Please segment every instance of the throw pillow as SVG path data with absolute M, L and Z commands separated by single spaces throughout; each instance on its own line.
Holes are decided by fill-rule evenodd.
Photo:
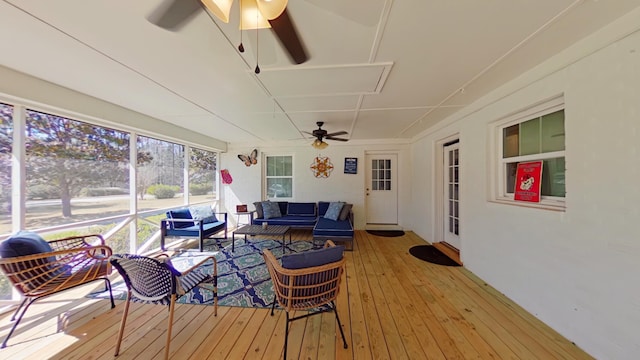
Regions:
M 264 201 L 266 202 L 262 202 L 263 213 L 264 215 L 264 219 L 278 218 L 282 216 L 279 205 L 277 202 Z
M 344 247 L 343 245 L 338 245 L 334 246 L 328 247 L 322 249 L 314 250 L 298 253 L 285 255 L 281 257 L 282 263 L 282 267 L 288 269 L 298 269 L 319 266 L 339 261 L 343 257 Z
M 324 217 L 332 220 L 337 221 L 340 215 L 340 213 L 344 205 L 344 202 L 331 202 L 324 216 Z
M 352 209 L 353 204 L 344 204 L 340 212 L 339 219 L 340 221 L 344 221 L 347 220 Z
M 23 256 L 44 253 L 51 252 L 53 251 L 49 243 L 43 239 L 36 233 L 28 231 L 19 231 L 4 241 L 0 243 L 0 257 L 7 258 Z M 50 257 L 48 261 L 55 261 L 56 257 Z
M 257 214 L 257 218 L 263 218 L 264 216 L 263 211 L 262 202 L 254 202 L 253 204 L 255 208 Z
M 193 206 L 188 208 L 194 220 L 202 220 L 204 224 L 209 223 L 216 222 L 217 220 L 212 208 L 209 206 Z
M 51 245 L 36 233 L 28 231 L 19 231 L 4 241 L 0 242 L 0 257 L 5 258 L 16 257 L 47 253 L 53 251 Z M 60 266 L 60 264 L 55 264 L 56 260 L 55 255 L 50 257 L 33 260 L 26 262 L 22 262 L 17 265 L 22 271 L 20 276 L 30 280 L 30 286 L 39 286 L 54 278 L 59 275 L 66 274 L 69 269 L 67 265 Z

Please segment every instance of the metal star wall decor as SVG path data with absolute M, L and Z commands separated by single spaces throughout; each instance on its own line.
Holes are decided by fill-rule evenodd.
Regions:
M 329 158 L 325 157 L 319 155 L 319 156 L 315 158 L 313 163 L 311 164 L 310 168 L 316 178 L 328 178 L 334 167 Z

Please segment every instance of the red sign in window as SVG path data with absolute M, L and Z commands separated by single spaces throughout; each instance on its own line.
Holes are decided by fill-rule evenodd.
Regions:
M 543 162 L 541 161 L 535 161 L 531 162 L 518 163 L 517 167 L 516 176 L 516 181 L 514 193 L 514 200 L 532 202 L 540 202 L 541 182 Z

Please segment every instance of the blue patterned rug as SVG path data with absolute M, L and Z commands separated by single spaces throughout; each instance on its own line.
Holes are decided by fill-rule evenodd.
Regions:
M 205 246 L 205 252 L 189 250 L 174 256 L 171 260 L 175 268 L 179 270 L 187 269 L 201 261 L 206 256 L 215 256 L 218 263 L 218 304 L 222 306 L 255 307 L 269 307 L 273 299 L 274 293 L 271 279 L 261 253 L 265 249 L 270 249 L 277 259 L 282 256 L 282 243 L 274 240 L 249 239 L 246 244 L 243 240 L 236 240 L 235 252 L 231 252 L 231 242 L 224 242 L 219 249 L 216 245 Z M 211 291 L 197 288 L 178 299 L 178 303 L 213 305 L 213 296 Z M 286 245 L 286 254 L 306 251 L 314 248 L 311 241 L 295 241 Z M 126 300 L 126 285 L 119 277 L 112 285 L 114 299 Z M 87 297 L 94 298 L 109 299 L 109 291 L 101 291 L 88 294 Z M 204 266 L 211 271 L 212 264 Z

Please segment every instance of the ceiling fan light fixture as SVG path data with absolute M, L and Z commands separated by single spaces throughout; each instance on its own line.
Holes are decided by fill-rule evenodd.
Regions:
M 319 150 L 326 149 L 324 148 L 328 147 L 328 143 L 325 142 L 319 139 L 317 139 L 310 145 L 315 148 Z
M 256 0 L 241 0 L 241 18 L 240 29 L 243 30 L 261 29 L 266 28 L 272 28 L 268 21 L 266 17 L 260 12 L 257 5 Z
M 219 18 L 222 22 L 228 23 L 229 21 L 230 10 L 233 2 L 233 0 L 201 0 L 201 1 L 209 11 Z
M 257 6 L 261 14 L 268 20 L 272 20 L 280 16 L 287 6 L 289 0 L 257 0 Z

